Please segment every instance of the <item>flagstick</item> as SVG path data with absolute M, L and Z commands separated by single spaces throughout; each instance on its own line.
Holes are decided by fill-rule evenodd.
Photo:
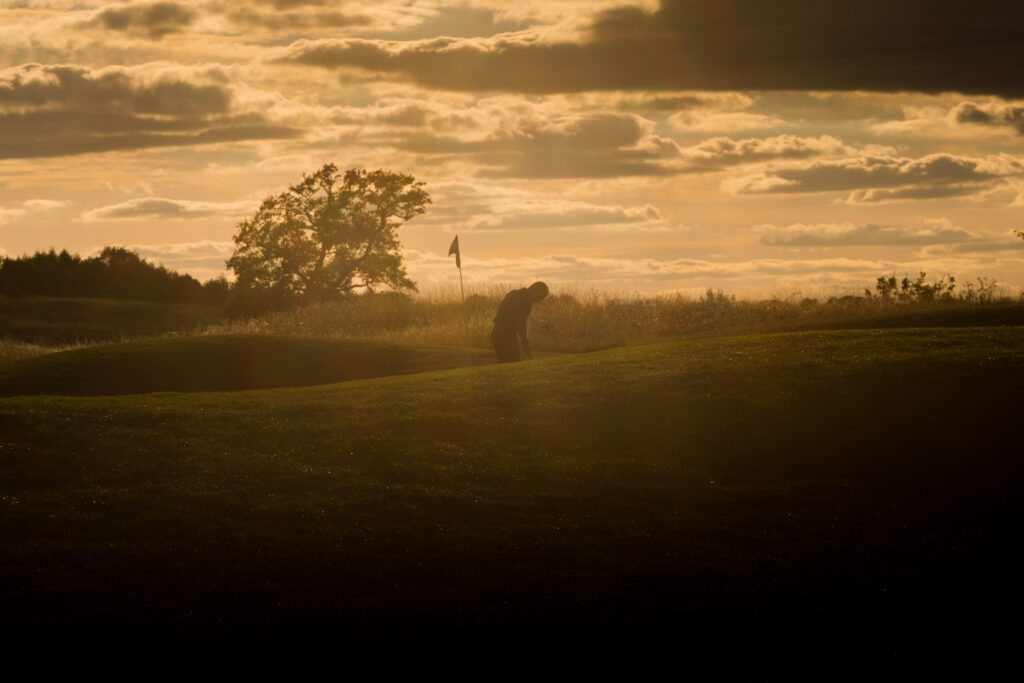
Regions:
M 458 240 L 458 235 L 456 235 L 449 249 L 448 256 L 456 255 L 456 264 L 459 270 L 460 276 L 460 289 L 462 301 L 462 306 L 461 308 L 464 332 L 464 348 L 466 352 L 468 361 L 469 351 L 469 347 L 468 324 L 466 319 L 465 298 L 462 269 L 461 266 L 461 251 Z
M 462 272 L 461 266 L 459 266 L 460 278 L 460 288 L 462 299 L 463 307 L 464 309 L 465 299 Z
M 461 265 L 459 265 L 460 281 L 460 289 L 462 301 L 462 318 L 464 330 L 464 346 L 468 355 L 469 349 L 468 324 L 466 319 L 465 298 L 462 272 Z

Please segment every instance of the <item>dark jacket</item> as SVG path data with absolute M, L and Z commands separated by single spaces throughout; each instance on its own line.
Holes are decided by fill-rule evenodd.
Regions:
M 496 334 L 518 335 L 523 341 L 527 340 L 526 322 L 533 304 L 533 299 L 527 287 L 510 291 L 503 299 L 499 305 L 494 321 Z

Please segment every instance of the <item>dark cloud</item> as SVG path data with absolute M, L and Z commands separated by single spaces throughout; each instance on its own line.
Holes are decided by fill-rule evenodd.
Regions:
M 667 142 L 667 146 L 658 146 L 659 137 L 649 135 L 648 125 L 642 118 L 625 114 L 595 114 L 587 116 L 550 120 L 521 120 L 514 126 L 503 128 L 482 139 L 463 139 L 451 136 L 441 136 L 428 132 L 417 132 L 392 140 L 389 144 L 406 151 L 436 155 L 471 155 L 474 162 L 489 167 L 479 172 L 481 177 L 518 177 L 541 178 L 638 176 L 672 174 L 674 170 L 658 162 L 678 153 L 674 143 Z
M 163 1 L 159 2 L 111 5 L 102 8 L 95 12 L 85 25 L 117 31 L 142 33 L 157 40 L 168 34 L 184 31 L 195 21 L 198 15 L 194 8 L 187 4 Z
M 516 127 L 503 129 L 484 139 L 472 140 L 438 136 L 427 133 L 406 138 L 402 146 L 410 151 L 425 153 L 511 153 L 522 154 L 539 151 L 564 152 L 596 152 L 613 150 L 637 144 L 646 132 L 643 120 L 629 114 L 595 114 L 576 118 L 547 121 L 521 121 Z
M 272 6 L 276 9 L 289 9 L 297 7 L 318 7 L 331 4 L 332 0 L 253 0 L 255 4 Z
M 1015 236 L 1002 240 L 981 240 L 965 243 L 927 246 L 921 252 L 922 256 L 929 257 L 937 257 L 951 255 L 980 254 L 988 254 L 1002 252 L 1014 252 L 1024 256 L 1024 242 L 1019 238 Z
M 1018 133 L 1024 135 L 1024 105 L 1006 103 L 983 105 L 979 105 L 972 102 L 964 102 L 953 109 L 953 115 L 956 122 L 962 124 L 971 124 L 993 126 L 1003 126 L 1013 128 Z
M 147 82 L 129 70 L 113 68 L 94 70 L 82 66 L 30 64 L 0 72 L 0 107 L 22 106 L 37 107 L 46 110 L 72 109 L 76 111 L 125 112 L 176 117 L 220 114 L 229 111 L 231 104 L 231 90 L 222 83 L 191 82 L 185 75 L 176 75 L 172 72 Z
M 552 152 L 530 155 L 494 154 L 478 157 L 478 161 L 492 167 L 478 171 L 477 176 L 485 178 L 526 178 L 543 179 L 566 178 L 608 178 L 628 176 L 661 176 L 672 175 L 676 173 L 673 169 L 644 160 L 630 160 L 626 154 L 616 157 L 595 153 L 580 153 L 570 155 Z
M 575 177 L 656 176 L 717 171 L 732 166 L 779 159 L 802 159 L 826 155 L 853 154 L 856 150 L 829 136 L 806 138 L 790 135 L 736 140 L 726 137 L 711 138 L 691 147 L 681 148 L 674 140 L 653 134 L 651 122 L 632 114 L 600 113 L 596 114 L 548 119 L 526 117 L 503 126 L 485 137 L 468 139 L 419 130 L 401 136 L 381 139 L 381 143 L 409 152 L 434 155 L 469 155 L 474 162 L 487 167 L 478 173 L 481 177 L 562 178 Z M 387 110 L 405 125 L 422 124 L 429 114 L 420 104 L 410 104 L 404 107 Z M 380 120 L 381 112 L 370 112 L 370 120 Z
M 363 14 L 345 12 L 329 8 L 322 7 L 323 3 L 266 3 L 272 5 L 273 9 L 268 10 L 231 3 L 220 5 L 219 10 L 225 18 L 237 25 L 285 32 L 289 31 L 325 28 L 339 28 L 355 26 L 365 26 L 373 23 L 373 19 Z M 301 7 L 293 11 L 292 7 Z
M 857 193 L 851 198 L 855 201 L 879 201 L 895 199 L 925 199 L 964 196 L 989 189 L 1006 178 L 1024 175 L 1024 162 L 1008 155 L 996 155 L 978 158 L 943 154 L 934 154 L 917 159 L 871 156 L 819 161 L 800 166 L 776 168 L 727 181 L 724 187 L 738 194 L 767 194 L 812 193 L 857 190 L 870 190 Z
M 251 202 L 221 203 L 202 202 L 151 197 L 143 197 L 129 200 L 121 203 L 98 208 L 88 212 L 82 216 L 83 220 L 88 221 L 142 218 L 181 219 L 194 219 L 220 215 L 236 216 L 241 215 L 252 209 Z
M 625 100 L 619 104 L 621 108 L 632 111 L 674 111 L 674 112 L 717 107 L 721 105 L 721 99 L 710 95 L 684 94 L 686 95 L 654 95 L 632 100 Z
M 954 91 L 1012 96 L 1024 95 L 1024 49 L 1024 5 L 1016 0 L 980 0 L 970 3 L 937 3 L 918 0 L 865 0 L 847 3 L 784 0 L 663 0 L 659 10 L 649 13 L 631 6 L 598 13 L 581 42 L 545 43 L 527 32 L 501 35 L 490 40 L 447 38 L 412 41 L 344 40 L 298 41 L 287 50 L 280 61 L 325 67 L 355 67 L 394 74 L 427 86 L 457 90 L 506 90 L 541 93 L 611 89 L 796 90 Z
M 946 224 L 918 226 L 904 226 L 868 224 L 862 225 L 843 224 L 829 225 L 796 225 L 784 227 L 767 227 L 760 241 L 764 245 L 791 247 L 839 247 L 862 246 L 903 246 L 960 243 L 975 240 L 975 236 L 961 228 Z
M 0 72 L 0 158 L 33 158 L 106 151 L 178 146 L 246 140 L 296 137 L 301 134 L 299 130 L 267 120 L 259 113 L 235 111 L 230 87 L 182 70 L 152 74 L 120 68 L 93 70 L 78 66 L 46 66 L 34 64 Z
M 738 140 L 727 137 L 717 137 L 706 140 L 693 146 L 681 149 L 680 154 L 688 162 L 688 171 L 711 171 L 733 166 L 775 160 L 787 160 L 804 159 L 825 155 L 834 155 L 853 152 L 853 150 L 834 137 L 824 135 L 814 138 L 806 138 L 793 135 L 781 135 L 767 138 L 750 138 Z

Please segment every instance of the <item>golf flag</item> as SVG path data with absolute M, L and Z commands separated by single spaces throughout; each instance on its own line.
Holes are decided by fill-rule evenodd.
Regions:
M 456 259 L 456 263 L 457 267 L 461 270 L 461 257 L 459 244 L 458 240 L 458 236 L 456 236 L 453 241 L 448 252 L 448 256 L 455 255 Z

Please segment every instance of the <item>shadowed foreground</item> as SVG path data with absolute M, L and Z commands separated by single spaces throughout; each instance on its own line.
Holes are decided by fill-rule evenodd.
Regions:
M 0 458 L 3 626 L 20 639 L 132 638 L 157 642 L 264 642 L 339 652 L 375 648 L 533 648 L 617 653 L 636 648 L 755 663 L 766 657 L 844 668 L 875 660 L 913 662 L 919 654 L 944 651 L 962 661 L 1008 654 L 1019 604 L 1019 407 L 1024 399 L 1024 336 L 1019 329 L 983 328 L 781 334 L 660 344 L 505 366 L 460 369 L 310 388 L 233 393 L 92 398 L 23 397 L 0 400 Z

